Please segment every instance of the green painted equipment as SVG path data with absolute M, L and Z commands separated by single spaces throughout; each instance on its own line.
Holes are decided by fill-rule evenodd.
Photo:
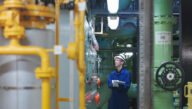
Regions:
M 173 50 L 172 33 L 173 25 L 175 22 L 176 21 L 172 15 L 172 0 L 154 0 L 154 72 L 157 70 L 158 67 L 165 62 L 173 61 L 172 60 Z M 172 92 L 164 90 L 157 85 L 155 81 L 155 77 L 154 77 L 154 83 L 153 81 L 154 101 L 154 109 L 172 109 L 174 108 L 173 103 L 173 96 Z M 153 74 L 155 76 L 155 73 Z

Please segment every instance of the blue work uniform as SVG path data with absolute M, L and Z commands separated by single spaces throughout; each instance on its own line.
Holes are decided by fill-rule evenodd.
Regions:
M 110 75 L 108 79 L 108 87 L 112 89 L 112 94 L 110 100 L 110 109 L 129 109 L 129 99 L 127 93 L 128 90 L 130 86 L 131 82 L 131 76 L 130 72 L 129 72 L 124 68 L 123 67 L 119 73 L 117 70 L 114 70 Z M 113 87 L 112 82 L 112 80 L 116 80 L 123 81 L 126 83 L 123 85 L 119 85 L 119 87 Z

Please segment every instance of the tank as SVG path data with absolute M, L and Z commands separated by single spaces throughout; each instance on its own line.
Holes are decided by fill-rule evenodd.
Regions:
M 41 61 L 39 56 L 35 56 L 31 55 L 30 56 L 18 55 L 0 55 L 0 103 L 1 109 L 41 109 L 41 80 L 36 79 L 35 74 L 35 72 L 34 72 L 37 67 L 41 66 Z M 20 41 L 22 45 L 29 46 L 39 46 L 45 48 L 53 48 L 54 42 L 54 36 L 55 36 L 54 32 L 50 30 L 34 29 L 27 29 L 25 38 Z M 51 109 L 55 109 L 55 79 L 52 79 L 51 84 Z M 1 30 L 0 35 L 0 46 L 5 46 L 9 44 L 9 40 L 6 40 L 3 36 Z M 50 53 L 51 62 L 51 66 L 55 67 L 54 66 L 55 61 L 54 59 L 54 55 Z

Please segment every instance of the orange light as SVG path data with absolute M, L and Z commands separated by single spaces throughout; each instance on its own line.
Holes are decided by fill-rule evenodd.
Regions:
M 100 86 L 100 78 L 98 76 L 97 81 L 97 85 Z
M 100 96 L 99 93 L 96 93 L 95 96 L 95 102 L 98 104 L 100 100 Z

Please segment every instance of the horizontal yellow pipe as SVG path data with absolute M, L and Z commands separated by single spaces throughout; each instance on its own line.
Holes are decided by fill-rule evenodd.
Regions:
M 61 0 L 62 5 L 63 4 L 65 4 L 69 3 L 69 0 Z
M 47 52 L 54 52 L 54 50 L 52 49 L 46 49 Z
M 45 49 L 38 47 L 29 46 L 27 47 L 19 45 L 18 40 L 16 39 L 11 39 L 11 44 L 8 46 L 6 46 L 0 47 L 0 54 L 3 55 L 39 55 L 41 59 L 42 70 L 45 70 L 49 68 L 50 66 L 50 58 L 47 51 Z
M 59 98 L 58 101 L 70 102 L 70 98 Z M 73 102 L 75 102 L 75 99 L 73 97 Z
M 7 16 L 1 16 L 1 13 L 0 15 L 0 22 L 3 21 L 5 21 L 7 18 Z

